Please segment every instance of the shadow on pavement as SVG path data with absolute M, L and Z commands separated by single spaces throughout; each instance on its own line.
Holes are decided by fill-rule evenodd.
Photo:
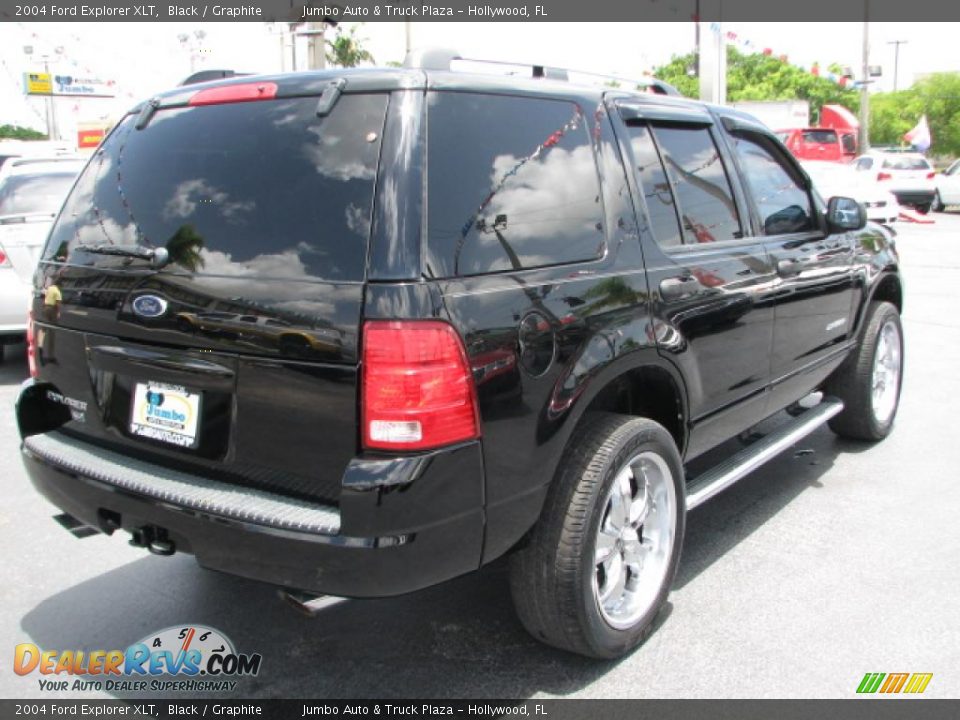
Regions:
M 0 362 L 0 385 L 17 385 L 29 376 L 29 372 L 26 359 L 26 349 L 24 343 L 18 343 L 4 346 L 0 346 L 0 352 L 2 352 L 2 362 Z
M 172 558 L 145 557 L 50 596 L 23 616 L 21 626 L 31 640 L 44 649 L 122 649 L 153 632 L 172 626 L 202 624 L 219 629 L 232 639 L 240 653 L 261 652 L 264 662 L 259 677 L 242 679 L 236 697 L 291 697 L 526 698 L 540 692 L 563 696 L 588 686 L 618 664 L 588 660 L 545 647 L 527 635 L 513 613 L 506 562 L 499 561 L 481 571 L 417 593 L 392 599 L 352 601 L 331 607 L 312 619 L 302 616 L 278 599 L 275 588 L 201 569 L 190 557 L 179 555 Z M 839 441 L 825 427 L 690 515 L 676 587 L 684 587 L 804 491 L 817 488 L 839 454 L 870 447 Z M 123 543 L 122 537 L 88 539 L 110 553 L 109 543 Z M 656 623 L 664 624 L 673 609 L 669 602 Z M 124 697 L 151 697 L 151 693 L 116 693 Z
M 822 478 L 830 471 L 839 454 L 867 452 L 874 444 L 839 439 L 825 425 L 688 515 L 683 553 L 674 587 L 682 588 L 762 526 L 803 492 L 823 487 Z M 696 464 L 707 466 L 716 459 L 726 457 L 743 447 L 736 439 L 717 447 Z M 784 420 L 785 413 L 762 425 L 768 428 Z
M 145 557 L 47 598 L 22 618 L 21 626 L 31 640 L 44 649 L 123 649 L 150 633 L 172 626 L 197 623 L 216 627 L 232 639 L 239 653 L 261 652 L 264 661 L 259 676 L 241 680 L 234 697 L 411 697 L 499 697 L 526 698 L 538 692 L 565 695 L 583 688 L 614 667 L 616 663 L 592 661 L 548 648 L 528 637 L 512 611 L 505 563 L 500 562 L 482 571 L 427 590 L 394 599 L 350 601 L 327 609 L 314 618 L 304 617 L 281 601 L 272 587 L 200 569 L 189 556 L 166 558 Z M 123 697 L 148 696 L 152 693 L 115 693 Z M 85 540 L 104 543 L 123 541 L 117 538 Z

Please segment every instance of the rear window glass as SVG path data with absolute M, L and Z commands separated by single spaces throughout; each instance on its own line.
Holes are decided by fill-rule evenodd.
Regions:
M 428 120 L 428 272 L 435 277 L 465 276 L 569 263 L 600 258 L 606 249 L 596 160 L 585 118 L 577 104 L 560 101 L 467 93 L 431 93 Z
M 905 157 L 901 158 L 885 158 L 881 166 L 885 169 L 906 170 L 925 170 L 931 167 L 928 161 L 923 158 L 918 158 Z
M 80 263 L 116 263 L 114 258 L 77 251 L 75 246 L 100 244 L 164 246 L 179 269 L 220 275 L 289 278 L 307 277 L 350 281 L 363 279 L 380 140 L 387 103 L 387 95 L 344 95 L 327 117 L 316 117 L 317 97 L 158 110 L 144 130 L 135 129 L 136 117 L 128 116 L 108 139 L 85 170 L 52 233 L 45 255 Z
M 76 177 L 76 174 L 52 174 L 50 175 L 21 175 L 8 177 L 0 186 L 0 215 L 13 215 L 39 213 L 57 213 Z
M 814 144 L 835 144 L 837 141 L 837 136 L 835 131 L 831 130 L 805 130 L 802 134 L 803 142 Z

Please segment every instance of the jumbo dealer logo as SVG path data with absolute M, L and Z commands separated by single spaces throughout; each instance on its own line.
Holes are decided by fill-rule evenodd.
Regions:
M 25 676 L 35 673 L 48 677 L 39 679 L 41 690 L 75 690 L 140 691 L 148 689 L 155 690 L 233 690 L 238 683 L 233 678 L 258 675 L 263 658 L 259 653 L 247 654 L 238 653 L 230 639 L 216 629 L 199 625 L 171 627 L 146 637 L 123 650 L 42 650 L 33 643 L 20 643 L 15 649 L 13 669 L 18 675 Z M 60 680 L 49 676 L 86 676 L 86 679 Z M 162 676 L 188 679 L 184 680 L 158 680 Z

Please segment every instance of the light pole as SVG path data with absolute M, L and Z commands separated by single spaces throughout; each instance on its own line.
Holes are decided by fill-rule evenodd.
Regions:
M 45 112 L 45 123 L 49 140 L 59 140 L 59 130 L 57 125 L 56 110 L 52 94 L 44 96 Z M 50 74 L 49 55 L 45 53 L 41 57 L 43 64 L 44 72 L 50 79 L 51 89 L 53 84 L 53 79 Z M 34 48 L 26 45 L 23 49 L 25 54 L 29 57 L 33 56 Z M 59 47 L 55 49 L 58 55 L 63 53 L 63 48 Z
M 862 53 L 862 70 L 860 94 L 859 121 L 860 125 L 858 138 L 859 152 L 864 153 L 869 150 L 869 96 L 868 92 L 869 80 L 869 0 L 864 0 L 863 42 Z
M 889 45 L 895 45 L 894 79 L 893 90 L 895 93 L 898 88 L 898 69 L 900 45 L 907 44 L 908 40 L 894 40 L 887 43 Z

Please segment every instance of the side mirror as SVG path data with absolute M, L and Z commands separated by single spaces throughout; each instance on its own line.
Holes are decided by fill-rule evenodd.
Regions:
M 826 218 L 829 232 L 842 232 L 859 230 L 865 227 L 867 219 L 864 207 L 854 199 L 846 197 L 834 197 L 829 199 Z

